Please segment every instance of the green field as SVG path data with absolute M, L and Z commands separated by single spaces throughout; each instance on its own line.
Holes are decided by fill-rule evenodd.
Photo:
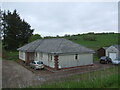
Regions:
M 61 81 L 50 83 L 52 82 L 47 83 L 37 86 L 32 86 L 28 88 L 120 88 L 120 86 L 118 82 L 118 67 L 112 67 L 114 68 L 104 69 L 106 70 L 101 70 L 93 72 L 86 73 L 78 75 L 75 75 L 64 78 L 61 79 Z
M 118 44 L 118 34 L 116 33 L 110 33 L 108 34 L 94 34 L 95 38 L 96 36 L 96 41 L 91 41 L 83 40 L 83 36 L 86 36 L 84 35 L 77 35 L 69 37 L 66 37 L 64 38 L 71 39 L 71 41 L 72 41 L 85 46 L 89 48 L 91 48 L 95 50 L 100 49 L 98 48 L 110 46 L 116 44 Z

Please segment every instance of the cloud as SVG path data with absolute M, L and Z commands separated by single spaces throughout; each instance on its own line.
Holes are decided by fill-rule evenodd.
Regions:
M 35 29 L 34 33 L 38 33 L 42 35 L 43 36 L 51 36 L 69 34 L 74 34 L 88 32 L 92 31 L 97 32 L 108 32 L 112 31 L 116 32 L 118 31 L 117 26 L 118 28 L 118 11 L 117 3 L 111 2 L 102 2 L 104 3 L 98 2 L 87 2 L 81 3 L 83 2 L 78 3 L 64 2 L 54 3 L 56 2 L 45 3 L 39 2 L 41 3 L 24 3 L 20 3 L 16 2 L 18 3 L 3 3 L 3 9 L 13 11 L 14 9 L 18 9 L 17 10 L 22 18 L 23 18 Z

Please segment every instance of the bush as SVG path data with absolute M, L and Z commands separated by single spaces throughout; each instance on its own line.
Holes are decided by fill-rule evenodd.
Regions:
M 3 50 L 3 52 L 2 56 L 3 60 L 18 60 L 19 55 L 18 51 L 9 51 Z
M 90 41 L 96 41 L 96 39 L 95 35 L 85 35 L 84 37 L 83 35 L 83 40 Z

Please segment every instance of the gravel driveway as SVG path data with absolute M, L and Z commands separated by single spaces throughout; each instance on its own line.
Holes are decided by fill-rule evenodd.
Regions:
M 37 72 L 41 72 L 40 74 L 37 74 L 34 73 L 24 67 L 16 62 L 15 61 L 3 60 L 2 65 L 3 63 L 2 72 L 2 88 L 22 88 L 30 86 L 39 85 L 45 82 L 58 80 L 62 77 L 64 77 L 75 74 L 79 74 L 87 72 L 96 71 L 96 70 L 108 68 L 113 66 L 115 65 L 108 64 L 110 65 L 106 64 L 108 65 L 104 64 L 100 64 L 97 62 L 96 61 L 94 66 L 85 67 L 81 67 L 68 70 L 56 72 L 55 73 L 51 73 L 48 71 L 46 71 L 48 73 L 41 74 L 43 72 L 46 72 L 44 71 L 39 71 Z

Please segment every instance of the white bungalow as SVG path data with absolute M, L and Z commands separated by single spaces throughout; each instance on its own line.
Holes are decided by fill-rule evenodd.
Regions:
M 26 62 L 26 64 L 28 64 L 33 60 L 43 61 L 44 65 L 48 66 L 49 67 L 58 70 L 56 69 L 64 68 L 68 68 L 72 67 L 88 65 L 92 65 L 93 63 L 93 55 L 94 51 L 83 46 L 75 43 L 69 40 L 62 38 L 56 38 L 52 39 L 44 39 L 36 40 L 17 49 L 18 51 L 19 49 L 19 59 L 20 59 Z

